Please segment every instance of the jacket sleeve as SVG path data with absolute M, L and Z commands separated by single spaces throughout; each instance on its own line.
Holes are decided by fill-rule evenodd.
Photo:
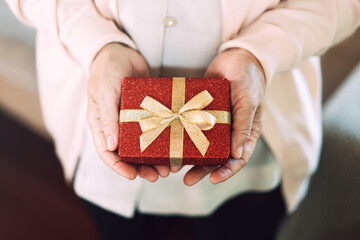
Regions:
M 276 7 L 263 13 L 258 19 L 239 32 L 237 36 L 230 40 L 224 42 L 220 48 L 220 52 L 230 48 L 243 48 L 253 53 L 258 59 L 263 66 L 268 84 L 276 73 L 288 70 L 298 66 L 303 61 L 313 55 L 319 55 L 323 53 L 332 46 L 341 41 L 353 33 L 360 24 L 360 0 L 284 0 Z
M 102 16 L 99 12 L 92 0 L 6 0 L 13 13 L 24 23 L 36 29 L 39 33 L 52 34 L 56 34 L 59 41 L 66 50 L 78 63 L 84 67 L 85 71 L 89 74 L 91 64 L 94 58 L 101 48 L 107 44 L 113 42 L 119 42 L 136 49 L 135 45 L 131 39 L 115 25 L 113 21 Z

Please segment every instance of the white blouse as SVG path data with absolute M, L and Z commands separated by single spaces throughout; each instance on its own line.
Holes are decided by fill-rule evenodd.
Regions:
M 220 184 L 212 185 L 206 177 L 194 186 L 188 187 L 183 182 L 184 173 L 189 170 L 190 166 L 184 167 L 181 171 L 166 178 L 160 178 L 155 184 L 139 178 L 130 181 L 112 171 L 98 156 L 91 136 L 91 132 L 88 127 L 85 146 L 79 163 L 74 185 L 76 193 L 81 197 L 103 208 L 126 217 L 132 217 L 136 208 L 142 213 L 193 215 L 209 215 L 228 199 L 242 193 L 250 191 L 268 191 L 279 185 L 280 179 L 280 169 L 273 155 L 264 140 L 260 138 L 253 155 L 249 162 L 242 170 L 229 180 Z M 132 38 L 150 66 L 152 76 L 169 76 L 202 77 L 207 66 L 216 55 L 222 40 L 221 6 L 218 0 L 165 0 L 153 1 L 152 5 L 144 4 L 146 0 L 118 0 L 118 11 L 121 24 Z

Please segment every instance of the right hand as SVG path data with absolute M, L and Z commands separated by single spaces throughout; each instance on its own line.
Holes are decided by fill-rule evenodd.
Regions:
M 220 166 L 195 166 L 187 172 L 184 178 L 184 183 L 190 186 L 195 184 L 208 174 L 211 173 L 209 180 L 211 183 L 216 184 L 227 180 L 233 176 L 246 165 L 254 151 L 256 143 L 260 136 L 262 127 L 263 117 L 263 104 L 265 93 L 265 75 L 262 66 L 256 57 L 246 49 L 234 48 L 223 52 L 214 58 L 208 67 L 204 77 L 217 78 L 227 78 L 230 82 L 231 93 L 232 115 L 231 148 L 231 153 L 232 157 L 224 164 Z
M 118 43 L 110 43 L 101 49 L 95 58 L 91 67 L 88 88 L 88 100 L 87 117 L 97 151 L 101 159 L 116 172 L 130 180 L 135 179 L 137 175 L 152 182 L 156 181 L 159 176 L 164 177 L 168 176 L 170 172 L 169 166 L 161 165 L 154 166 L 144 165 L 135 165 L 123 162 L 115 151 L 118 147 L 119 107 L 121 92 L 121 82 L 124 77 L 144 77 L 149 76 L 149 71 L 146 63 L 143 57 L 137 51 Z

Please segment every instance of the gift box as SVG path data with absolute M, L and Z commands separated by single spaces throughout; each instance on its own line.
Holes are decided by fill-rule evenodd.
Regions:
M 227 79 L 183 78 L 124 78 L 122 86 L 120 114 L 119 141 L 118 154 L 123 161 L 139 164 L 209 165 L 216 165 L 226 163 L 230 153 L 230 127 L 231 122 L 230 107 L 230 92 L 229 83 Z

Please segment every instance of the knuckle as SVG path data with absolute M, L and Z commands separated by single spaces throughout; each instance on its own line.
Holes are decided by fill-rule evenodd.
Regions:
M 107 131 L 111 131 L 115 130 L 116 124 L 114 121 L 108 120 L 103 120 L 102 119 L 101 124 L 103 130 L 109 132 Z
M 116 169 L 122 170 L 121 169 L 123 168 L 122 161 L 120 160 L 113 162 L 111 166 L 111 168 Z
M 241 130 L 237 128 L 234 125 L 233 131 L 235 132 L 235 136 L 237 136 L 239 138 L 246 138 L 246 139 L 250 137 L 252 130 L 250 129 L 241 129 Z
M 226 171 L 230 171 L 232 175 L 233 174 L 234 174 L 240 170 L 243 166 L 244 165 L 242 159 L 231 159 L 233 160 L 229 160 L 228 163 L 229 163 L 228 166 L 223 166 L 225 167 L 229 170 Z
M 241 96 L 238 101 L 243 105 L 247 105 L 247 106 L 251 107 L 255 106 L 256 108 L 259 102 L 259 97 L 251 91 L 249 90 L 245 91 L 244 90 L 241 94 Z
M 262 125 L 256 125 L 258 126 L 253 126 L 253 128 L 251 132 L 251 135 L 255 137 L 257 139 L 260 135 L 262 130 L 260 129 L 262 129 Z
M 248 163 L 249 159 L 250 158 L 244 157 L 246 158 L 242 158 L 242 166 L 244 166 Z
M 103 129 L 99 126 L 93 126 L 92 130 L 96 133 L 103 133 Z
M 244 119 L 253 117 L 258 107 L 258 105 L 252 102 L 253 103 L 248 103 L 250 102 L 243 104 L 238 104 L 234 105 L 232 111 L 234 120 L 235 119 Z
M 249 128 L 250 120 L 251 120 L 250 116 L 237 113 L 238 114 L 232 114 L 232 125 L 233 129 L 236 129 Z
M 224 171 L 231 175 L 232 175 L 237 172 L 235 171 L 237 170 L 233 169 L 233 166 L 231 166 L 229 167 L 224 165 L 222 167 Z
M 246 129 L 244 130 L 243 130 L 239 132 L 240 136 L 248 138 L 250 136 L 251 132 L 251 130 L 250 129 Z

